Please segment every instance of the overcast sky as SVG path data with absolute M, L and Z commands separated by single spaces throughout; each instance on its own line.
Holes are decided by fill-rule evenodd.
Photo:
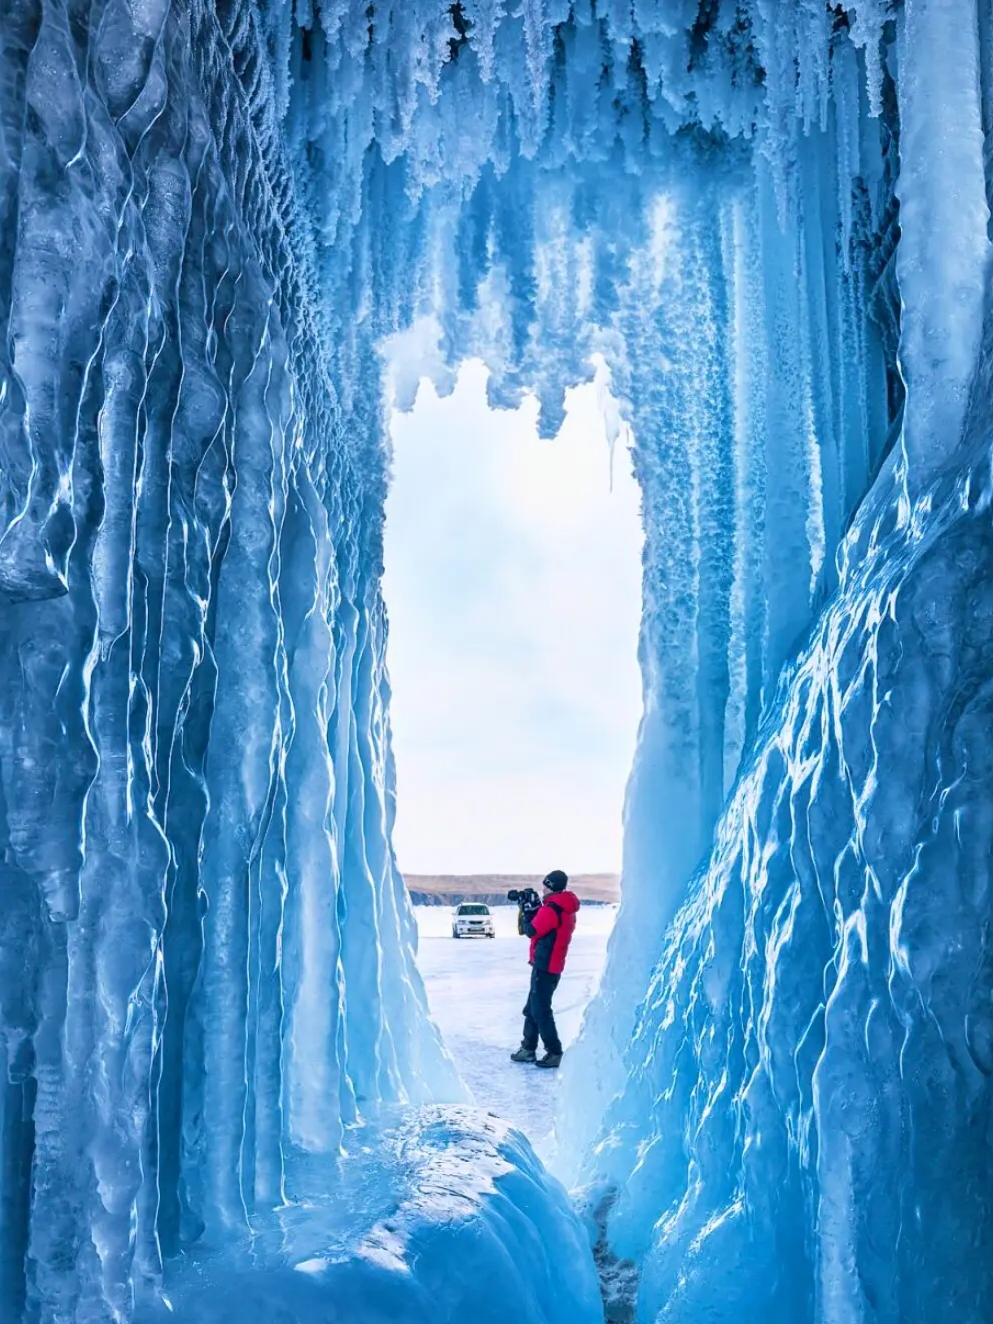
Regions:
M 544 872 L 559 866 L 570 872 L 619 871 L 621 857 L 621 810 L 641 706 L 636 654 L 640 599 L 641 536 L 637 490 L 626 448 L 615 451 L 611 491 L 610 454 L 593 386 L 572 393 L 568 421 L 555 442 L 538 440 L 534 400 L 515 412 L 490 412 L 485 401 L 486 369 L 471 362 L 463 367 L 454 393 L 442 401 L 425 381 L 412 414 L 393 414 L 394 480 L 387 506 L 385 590 L 391 625 L 388 658 L 393 688 L 392 718 L 398 773 L 397 853 L 401 869 L 410 873 Z

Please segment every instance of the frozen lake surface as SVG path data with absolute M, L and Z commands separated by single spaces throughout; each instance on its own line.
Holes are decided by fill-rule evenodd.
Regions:
M 509 1054 L 521 1043 L 522 1013 L 529 985 L 528 943 L 516 933 L 516 906 L 492 907 L 497 933 L 496 939 L 454 940 L 451 936 L 452 910 L 448 907 L 415 906 L 419 935 L 418 963 L 424 978 L 432 1012 L 458 1068 L 478 1106 L 494 1112 L 522 1130 L 545 1162 L 553 1159 L 553 1126 L 560 1075 L 509 1062 Z M 605 959 L 607 941 L 614 922 L 617 907 L 583 905 L 570 950 L 567 967 L 555 996 L 554 1011 L 566 1053 L 578 1034 L 585 1008 L 596 989 Z

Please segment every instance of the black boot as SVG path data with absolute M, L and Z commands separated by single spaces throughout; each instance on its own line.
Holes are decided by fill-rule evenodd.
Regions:
M 513 1062 L 522 1063 L 536 1063 L 536 1050 L 528 1048 L 522 1044 L 520 1048 L 510 1055 Z
M 560 1066 L 562 1058 L 562 1053 L 554 1053 L 548 1052 L 541 1058 L 536 1059 L 532 1057 L 537 1067 L 543 1068 L 554 1069 Z

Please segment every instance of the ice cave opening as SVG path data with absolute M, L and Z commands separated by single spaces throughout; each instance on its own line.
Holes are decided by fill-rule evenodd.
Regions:
M 488 370 L 478 359 L 440 373 L 427 328 L 415 327 L 404 339 L 407 376 L 434 370 L 441 378 L 441 395 L 428 374 L 420 377 L 414 407 L 390 413 L 391 477 L 385 517 L 383 594 L 388 615 L 391 731 L 397 769 L 396 856 L 413 904 L 418 936 L 417 963 L 433 1018 L 473 1102 L 516 1126 L 553 1172 L 557 1075 L 520 1069 L 507 1059 L 519 1047 L 530 973 L 510 889 L 537 885 L 553 866 L 566 869 L 581 912 L 555 999 L 557 1032 L 567 1053 L 577 1037 L 585 1009 L 599 982 L 617 902 L 622 846 L 623 799 L 642 708 L 637 644 L 641 607 L 641 499 L 605 365 L 599 361 L 594 382 L 566 392 L 564 422 L 555 437 L 538 437 L 538 400 L 527 394 L 517 409 L 491 409 L 486 399 Z M 454 942 L 459 902 L 486 906 L 476 942 Z M 388 401 L 396 398 L 397 338 L 386 350 Z
M 637 662 L 642 544 L 639 489 L 632 472 L 626 432 L 614 435 L 618 413 L 601 363 L 597 382 L 567 392 L 564 424 L 554 438 L 537 436 L 537 401 L 530 395 L 517 410 L 490 410 L 486 398 L 487 369 L 478 361 L 464 364 L 441 397 L 429 377 L 422 378 L 414 408 L 391 413 L 391 474 L 384 533 L 384 597 L 389 619 L 390 713 L 398 792 L 394 844 L 401 871 L 431 885 L 432 876 L 494 878 L 540 878 L 557 862 L 572 875 L 618 875 L 621 866 L 623 797 L 641 714 L 641 681 Z
M 993 7 L 977 0 L 155 0 L 15 0 L 0 6 L 0 730 L 0 1315 L 19 1324 L 438 1324 L 700 1324 L 989 1324 L 993 1316 L 993 845 L 990 216 L 993 175 Z M 393 847 L 396 799 L 382 578 L 388 463 L 382 344 L 428 317 L 437 328 L 438 373 L 478 357 L 497 406 L 535 394 L 542 436 L 558 432 L 566 390 L 588 380 L 599 354 L 632 439 L 644 530 L 639 658 L 644 706 L 625 807 L 624 892 L 601 987 L 563 1069 L 558 1181 L 513 1127 L 471 1107 L 425 1003 L 411 910 Z

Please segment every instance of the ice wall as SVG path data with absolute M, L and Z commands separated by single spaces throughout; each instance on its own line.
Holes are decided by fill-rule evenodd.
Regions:
M 927 895 L 887 877 L 922 878 L 929 835 L 982 818 L 982 792 L 947 821 L 980 747 L 941 749 L 942 697 L 963 694 L 953 648 L 986 618 L 963 615 L 982 560 L 985 479 L 960 438 L 981 331 L 988 238 L 991 14 L 984 0 L 862 0 L 848 8 L 787 0 L 603 0 L 331 2 L 26 0 L 0 11 L 0 301 L 8 316 L 0 397 L 0 1080 L 0 1305 L 44 1321 L 128 1319 L 134 1289 L 157 1282 L 161 1251 L 238 1234 L 250 1212 L 280 1203 L 292 1159 L 333 1151 L 357 1114 L 457 1088 L 424 1012 L 408 909 L 389 845 L 393 798 L 379 549 L 387 470 L 380 346 L 422 316 L 436 320 L 442 376 L 467 353 L 487 360 L 495 403 L 537 391 L 545 432 L 557 429 L 564 393 L 601 353 L 633 436 L 645 516 L 644 721 L 628 799 L 625 900 L 603 989 L 572 1067 L 585 1083 L 563 1121 L 574 1160 L 601 1136 L 585 1174 L 627 1186 L 609 1235 L 643 1261 L 643 1318 L 768 1307 L 782 1318 L 899 1319 L 871 1256 L 894 1244 L 908 1291 L 937 1308 L 927 1263 L 953 1267 L 946 1231 L 920 1213 L 934 1171 L 916 1145 L 924 1090 L 948 1087 L 935 1149 L 972 1228 L 982 1157 L 984 958 L 969 946 L 986 903 L 980 873 L 966 904 L 927 911 Z M 894 1142 L 874 1171 L 900 1186 L 905 1225 L 895 1238 L 853 1156 L 865 1116 Z M 921 1028 L 919 1081 L 873 1074 L 877 1023 L 889 1060 L 894 1018 Z M 884 750 L 885 694 L 850 679 L 887 671 L 906 692 L 906 744 Z M 751 749 L 714 857 L 683 904 L 744 754 Z M 887 785 L 915 806 L 867 843 Z M 747 1241 L 753 1267 L 785 1265 L 780 1277 L 721 1276 Z M 814 781 L 843 795 L 814 795 L 797 831 L 779 819 Z M 839 541 L 879 470 L 880 486 L 836 570 Z M 793 1054 L 798 1104 L 779 1093 L 779 1059 Z M 775 696 L 781 666 L 812 638 L 790 688 Z M 798 927 L 788 916 L 824 895 L 823 918 Z M 917 648 L 896 648 L 886 611 Z M 963 1268 L 966 1309 L 983 1284 Z M 698 1024 L 701 987 L 718 1011 Z
M 989 942 L 991 887 L 990 741 L 991 583 L 989 350 L 969 432 L 971 457 L 909 499 L 902 465 L 878 488 L 851 533 L 852 565 L 799 662 L 788 670 L 719 828 L 715 849 L 667 933 L 626 1057 L 627 1082 L 609 1107 L 597 1147 L 586 1159 L 584 1177 L 619 1192 L 609 1220 L 609 1245 L 641 1268 L 637 1319 L 656 1321 L 865 1321 L 910 1324 L 948 1317 L 985 1324 L 993 1290 L 990 1079 L 993 1074 L 993 970 Z
M 765 461 L 749 466 L 756 483 L 740 552 L 767 546 L 731 599 L 745 622 L 751 585 L 764 580 L 758 637 L 778 662 L 795 647 L 804 616 L 800 579 L 811 572 L 809 610 L 835 582 L 830 559 L 841 521 L 885 453 L 881 472 L 842 545 L 835 592 L 773 699 L 774 666 L 759 691 L 766 711 L 710 851 L 665 935 L 629 1041 L 625 1011 L 641 977 L 628 963 L 655 917 L 640 878 L 661 875 L 645 822 L 688 819 L 644 739 L 630 784 L 625 901 L 600 1004 L 594 1007 L 568 1079 L 585 1102 L 566 1108 L 563 1135 L 588 1126 L 586 1081 L 596 1072 L 608 1111 L 584 1160 L 568 1171 L 591 1183 L 594 1203 L 610 1191 L 607 1240 L 614 1254 L 639 1266 L 638 1321 L 912 1321 L 990 1318 L 991 1036 L 988 727 L 990 496 L 990 341 L 984 325 L 989 259 L 990 10 L 984 5 L 911 4 L 857 9 L 850 39 L 866 58 L 859 70 L 847 39 L 830 44 L 830 66 L 822 66 L 814 40 L 796 42 L 806 11 L 769 8 L 789 87 L 778 134 L 756 163 L 755 188 L 779 196 L 780 236 L 759 217 L 758 240 L 737 249 L 730 299 L 737 328 L 753 328 L 745 370 L 732 373 L 734 434 L 774 398 L 749 388 L 755 366 L 782 383 L 778 406 L 763 417 Z M 825 220 L 824 148 L 840 169 L 853 142 L 863 146 L 852 199 L 828 210 L 826 239 L 841 238 L 866 203 L 877 209 L 868 263 L 855 281 L 855 307 L 873 312 L 877 342 L 833 358 L 833 317 L 846 337 L 844 246 L 825 243 L 813 286 L 814 241 Z M 802 126 L 805 86 L 829 69 L 821 96 L 820 131 Z M 879 158 L 863 155 L 874 114 L 883 133 Z M 776 108 L 777 59 L 766 60 L 768 109 Z M 806 482 L 802 447 L 779 448 L 797 426 L 808 435 Z M 785 315 L 784 298 L 807 304 L 801 319 Z M 758 302 L 746 272 L 760 253 Z M 891 190 L 899 204 L 899 232 L 888 219 Z M 802 493 L 820 491 L 814 519 Z M 744 627 L 745 666 L 756 638 Z M 897 444 L 886 454 L 887 417 Z
M 75 5 L 23 2 L 3 9 L 0 39 L 3 346 L 0 445 L 0 1317 L 52 1321 L 128 1319 L 134 1287 L 158 1278 L 161 1251 L 246 1226 L 247 1213 L 282 1200 L 286 1154 L 337 1151 L 344 1123 L 377 1103 L 457 1094 L 457 1085 L 425 1012 L 411 913 L 390 849 L 394 775 L 388 747 L 385 618 L 379 594 L 381 472 L 360 473 L 349 432 L 365 425 L 342 417 L 274 189 L 291 187 L 264 121 L 268 95 L 249 101 L 231 63 L 259 58 L 247 9 L 242 30 L 225 30 L 212 8 L 167 3 Z
M 626 345 L 613 379 L 630 403 L 635 468 L 645 496 L 644 610 L 640 643 L 645 711 L 627 795 L 623 903 L 601 996 L 588 1013 L 587 1032 L 572 1060 L 561 1131 L 571 1141 L 560 1157 L 565 1174 L 576 1177 L 574 1161 L 595 1136 L 601 1110 L 627 1077 L 623 1056 L 634 1024 L 634 1011 L 688 879 L 709 849 L 715 824 L 785 661 L 793 655 L 837 580 L 835 558 L 842 532 L 890 446 L 903 408 L 903 383 L 897 364 L 899 297 L 893 271 L 895 119 L 870 116 L 863 63 L 844 30 L 829 44 L 830 62 L 806 79 L 823 81 L 816 116 L 777 119 L 774 51 L 765 52 L 768 98 L 756 127 L 757 149 L 744 161 L 724 153 L 684 171 L 656 209 L 653 237 L 633 259 L 632 296 L 618 319 Z M 783 43 L 784 60 L 811 46 L 801 31 L 772 31 L 796 13 L 791 6 L 756 27 L 755 42 Z

